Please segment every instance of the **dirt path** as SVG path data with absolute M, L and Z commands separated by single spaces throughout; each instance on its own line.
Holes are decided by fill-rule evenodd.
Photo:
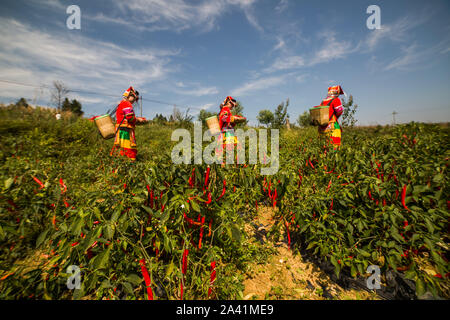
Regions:
M 261 207 L 258 211 L 257 217 L 251 223 L 246 225 L 246 231 L 251 236 L 251 241 L 257 243 L 264 248 L 275 248 L 274 253 L 269 256 L 266 263 L 261 264 L 255 263 L 250 266 L 251 272 L 247 273 L 244 282 L 244 299 L 275 299 L 286 300 L 309 299 L 323 300 L 324 299 L 376 299 L 376 295 L 363 290 L 346 290 L 330 280 L 329 276 L 323 272 L 311 262 L 304 262 L 299 253 L 293 254 L 293 250 L 290 250 L 285 242 L 274 242 L 266 237 L 267 233 L 273 225 L 274 221 L 272 220 L 273 212 L 272 208 L 266 207 Z

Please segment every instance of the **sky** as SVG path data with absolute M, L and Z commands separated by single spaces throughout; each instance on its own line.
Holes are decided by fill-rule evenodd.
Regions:
M 218 113 L 220 103 L 229 95 L 240 101 L 251 124 L 256 124 L 258 112 L 263 109 L 274 110 L 279 103 L 290 100 L 288 111 L 291 123 L 296 121 L 299 115 L 320 103 L 326 96 L 328 86 L 339 84 L 358 106 L 356 116 L 359 125 L 392 124 L 394 110 L 396 122 L 450 122 L 449 86 L 450 82 L 450 1 L 417 1 L 411 0 L 382 1 L 346 0 L 338 1 L 262 0 L 99 0 L 95 1 L 55 0 L 2 0 L 0 15 L 0 102 L 9 103 L 25 96 L 31 104 L 50 105 L 50 87 L 55 80 L 62 81 L 71 91 L 69 98 L 81 101 L 86 116 L 100 115 L 116 105 L 124 91 L 131 85 L 143 96 L 143 117 L 152 118 L 158 113 L 170 116 L 174 104 L 183 112 L 190 108 L 189 113 L 196 118 L 201 108 Z M 68 29 L 66 22 L 70 15 L 66 11 L 69 5 L 78 5 L 81 13 L 81 29 Z M 380 29 L 369 29 L 366 24 L 372 13 L 366 13 L 370 4 L 380 7 Z M 11 82 L 32 85 L 22 87 Z

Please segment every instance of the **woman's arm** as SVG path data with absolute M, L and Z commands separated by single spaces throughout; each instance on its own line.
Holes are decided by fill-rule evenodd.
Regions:
M 333 107 L 336 118 L 339 118 L 342 114 L 344 110 L 341 100 L 338 98 L 336 98 L 333 104 L 335 105 Z

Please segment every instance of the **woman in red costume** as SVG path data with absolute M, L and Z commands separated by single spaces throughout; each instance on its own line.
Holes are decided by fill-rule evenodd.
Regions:
M 136 161 L 137 151 L 137 146 L 135 136 L 135 124 L 140 121 L 135 115 L 132 104 L 139 100 L 139 92 L 135 91 L 133 87 L 131 87 L 125 91 L 123 95 L 123 99 L 118 106 L 116 112 L 116 134 L 114 144 L 114 148 L 120 149 L 120 155 L 128 157 L 132 161 Z

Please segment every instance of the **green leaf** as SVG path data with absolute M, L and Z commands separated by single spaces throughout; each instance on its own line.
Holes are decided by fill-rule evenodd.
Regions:
M 113 237 L 115 232 L 113 228 L 112 228 L 110 224 L 108 224 L 107 226 L 106 224 L 105 233 L 105 238 L 109 240 L 111 240 Z
M 14 179 L 12 178 L 7 178 L 9 179 L 5 180 L 5 189 L 9 189 L 12 185 L 14 181 Z
M 169 216 L 169 210 L 166 209 L 166 211 L 165 209 L 161 217 L 160 224 L 162 225 L 168 220 Z
M 110 251 L 112 249 L 108 248 L 96 256 L 94 259 L 93 265 L 95 269 L 100 269 L 104 268 L 107 263 L 109 259 Z
M 358 249 L 358 250 L 361 254 L 363 256 L 369 258 L 367 257 L 371 257 L 371 254 L 366 251 L 362 249 Z
M 425 294 L 426 291 L 425 286 L 425 282 L 419 277 L 418 276 L 415 283 L 416 285 L 416 295 L 419 297 Z
M 232 236 L 235 241 L 240 242 L 241 240 L 241 234 L 239 229 L 234 226 L 231 227 Z
M 80 289 L 75 289 L 73 293 L 73 300 L 80 300 L 84 295 L 84 287 L 82 284 Z
M 119 216 L 123 209 L 122 210 L 122 206 L 119 206 L 119 208 L 115 210 L 111 218 L 111 222 L 114 222 L 112 223 L 116 222 Z
M 43 231 L 38 237 L 36 241 L 36 248 L 38 248 L 46 238 L 47 235 L 50 229 L 46 229 L 48 230 Z
M 94 214 L 99 221 L 103 219 L 102 218 L 99 208 L 98 210 L 98 207 L 94 207 L 95 208 L 93 210 Z
M 1 226 L 0 224 L 0 240 L 3 240 L 6 236 L 4 232 L 2 227 Z
M 351 265 L 351 271 L 350 269 L 351 275 L 354 279 L 355 278 L 357 274 L 357 270 L 354 264 Z
M 192 200 L 189 202 L 191 206 L 194 211 L 199 212 L 201 211 L 199 205 L 193 200 Z
M 169 278 L 171 274 L 172 274 L 174 269 L 174 265 L 173 260 L 168 266 L 166 270 L 166 272 L 165 277 L 168 278 Z
M 129 274 L 126 278 L 126 280 L 130 282 L 135 285 L 139 285 L 143 280 L 142 278 L 135 274 Z
M 133 295 L 133 289 L 130 283 L 128 282 L 122 282 L 122 284 L 125 290 L 128 294 Z

